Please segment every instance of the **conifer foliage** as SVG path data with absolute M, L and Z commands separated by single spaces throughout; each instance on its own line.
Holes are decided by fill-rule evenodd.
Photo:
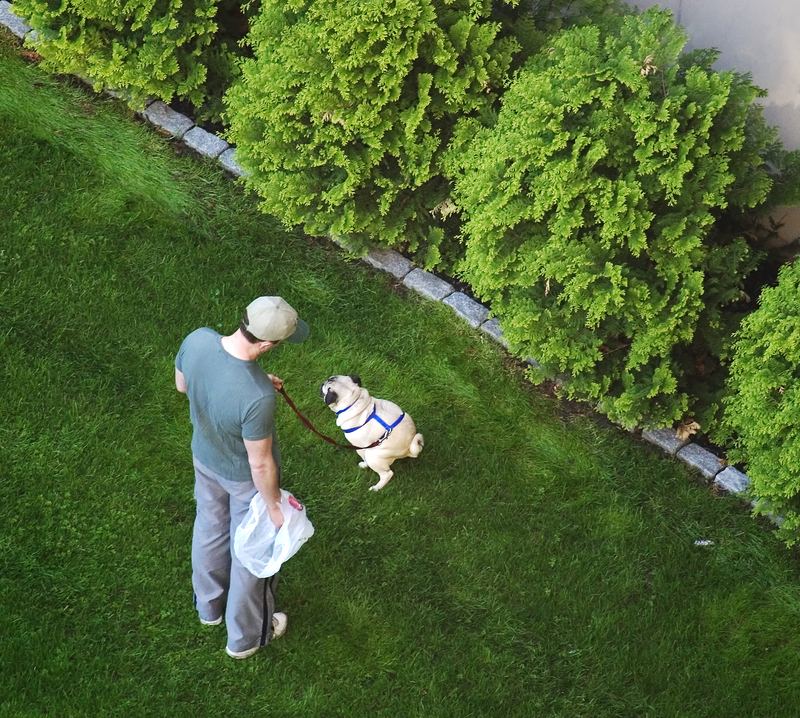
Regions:
M 733 447 L 728 454 L 729 462 L 745 462 L 753 491 L 758 498 L 756 512 L 785 517 L 778 531 L 790 546 L 800 539 L 800 264 L 795 263 L 781 270 L 777 287 L 766 288 L 761 295 L 759 308 L 744 320 L 736 340 L 736 353 L 731 365 L 723 427 L 718 438 L 724 441 L 733 440 Z
M 449 182 L 441 175 L 441 158 L 457 116 L 486 112 L 496 102 L 517 44 L 512 38 L 498 38 L 499 24 L 488 20 L 492 2 L 484 0 L 265 0 L 249 36 L 256 58 L 241 62 L 241 75 L 226 97 L 231 140 L 237 146 L 237 160 L 249 174 L 249 184 L 263 197 L 263 209 L 312 234 L 340 236 L 351 248 L 361 248 L 370 240 L 414 250 L 429 267 L 439 263 L 446 218 L 452 211 Z
M 611 418 L 626 425 L 668 425 L 692 408 L 684 380 L 695 368 L 687 347 L 697 343 L 720 350 L 726 331 L 722 307 L 740 297 L 739 281 L 752 267 L 751 251 L 743 238 L 714 231 L 715 221 L 725 209 L 752 207 L 765 199 L 771 183 L 758 152 L 773 138 L 751 101 L 761 92 L 745 76 L 711 71 L 709 54 L 690 54 L 682 65 L 677 58 L 687 39 L 668 13 L 656 9 L 620 19 L 615 32 L 603 33 L 592 24 L 563 31 L 551 41 L 551 46 L 529 60 L 506 92 L 496 125 L 481 129 L 473 119 L 460 123 L 449 161 L 456 186 L 456 202 L 464 214 L 467 251 L 462 274 L 500 317 L 511 347 L 538 360 L 545 374 L 567 373 L 569 394 L 598 401 Z
M 207 96 L 206 83 L 209 65 L 227 63 L 232 70 L 232 60 L 225 57 L 225 47 L 212 43 L 217 29 L 216 19 L 218 0 L 66 0 L 54 3 L 47 0 L 14 0 L 15 12 L 27 18 L 38 35 L 35 46 L 45 59 L 45 66 L 57 72 L 77 74 L 99 85 L 128 90 L 135 104 L 140 104 L 150 95 L 169 101 L 176 96 L 190 100 L 197 108 L 203 104 Z

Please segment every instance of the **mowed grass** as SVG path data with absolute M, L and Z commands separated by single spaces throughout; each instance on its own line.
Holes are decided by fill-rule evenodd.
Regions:
M 800 593 L 796 558 L 734 498 L 716 496 L 685 468 L 618 430 L 581 418 L 559 419 L 558 402 L 542 398 L 496 345 L 458 320 L 447 306 L 426 302 L 328 244 L 282 229 L 215 166 L 184 155 L 116 105 L 52 78 L 19 60 L 14 44 L 4 39 L 0 62 L 0 527 L 0 716 L 209 717 L 235 716 L 638 717 L 796 717 L 800 670 Z M 278 605 L 291 616 L 288 635 L 244 662 L 226 657 L 224 627 L 201 627 L 191 605 L 190 542 L 194 510 L 188 405 L 173 387 L 173 358 L 184 336 L 200 325 L 233 332 L 244 305 L 260 294 L 282 294 L 308 320 L 313 334 L 302 346 L 282 346 L 262 359 L 265 369 L 284 378 L 288 393 L 323 432 L 338 435 L 333 416 L 317 395 L 318 384 L 333 373 L 358 373 L 373 394 L 395 400 L 414 417 L 427 442 L 420 459 L 397 462 L 394 481 L 377 494 L 353 454 L 322 443 L 283 405 L 277 420 L 284 461 L 284 485 L 306 504 L 317 533 L 283 569 Z

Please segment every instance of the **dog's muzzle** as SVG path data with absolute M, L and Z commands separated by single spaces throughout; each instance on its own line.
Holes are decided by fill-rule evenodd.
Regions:
M 336 392 L 330 389 L 326 389 L 327 381 L 321 385 L 320 390 L 320 395 L 328 406 L 336 402 L 338 398 Z

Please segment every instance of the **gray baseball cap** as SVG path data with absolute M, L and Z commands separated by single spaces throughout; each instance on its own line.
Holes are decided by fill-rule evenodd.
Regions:
M 262 341 L 286 341 L 292 343 L 300 343 L 309 335 L 309 328 L 306 322 L 298 318 L 297 312 L 284 300 L 280 297 L 262 296 L 250 303 L 247 308 L 247 322 L 245 326 L 249 332 Z

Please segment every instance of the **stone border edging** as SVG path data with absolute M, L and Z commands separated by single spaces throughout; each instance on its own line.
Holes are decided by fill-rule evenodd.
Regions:
M 508 348 L 497 317 L 490 318 L 488 309 L 437 276 L 413 265 L 408 259 L 392 249 L 372 249 L 362 259 L 368 264 L 401 280 L 404 286 L 414 290 L 428 299 L 444 303 L 472 327 L 480 329 L 504 348 Z M 686 439 L 679 439 L 675 429 L 642 430 L 641 438 L 669 455 L 676 457 L 729 493 L 749 498 L 750 479 L 747 475 L 727 465 L 713 453 Z M 161 100 L 150 100 L 139 114 L 161 130 L 182 141 L 202 156 L 214 159 L 227 171 L 239 177 L 247 177 L 246 173 L 235 160 L 235 148 L 222 139 L 195 125 L 194 121 L 174 110 Z M 12 4 L 6 0 L 0 0 L 0 23 L 21 40 L 35 42 L 37 33 L 13 12 Z M 105 90 L 106 94 L 116 98 L 124 98 L 124 91 Z M 529 357 L 524 361 L 533 366 L 538 366 L 535 360 Z M 772 517 L 776 523 L 780 523 L 781 517 Z M 345 249 L 341 242 L 336 242 Z
M 20 39 L 24 39 L 32 29 L 20 18 L 14 14 L 10 3 L 6 0 L 0 0 L 0 24 L 4 25 L 9 30 Z

